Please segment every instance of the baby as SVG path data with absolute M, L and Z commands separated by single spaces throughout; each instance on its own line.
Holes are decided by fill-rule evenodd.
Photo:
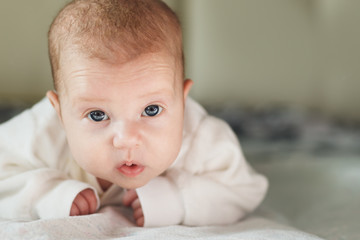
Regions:
M 30 109 L 0 126 L 0 218 L 23 219 L 52 218 L 96 213 L 99 208 L 108 205 L 122 205 L 132 207 L 136 224 L 140 226 L 161 226 L 174 224 L 195 225 L 229 224 L 239 220 L 259 205 L 265 194 L 267 187 L 266 179 L 252 170 L 245 160 L 236 137 L 226 123 L 208 115 L 199 104 L 187 97 L 193 82 L 188 79 L 184 80 L 184 66 L 181 28 L 176 15 L 160 0 L 74 0 L 64 7 L 52 23 L 49 33 L 49 50 L 55 90 L 47 92 L 47 97 Z

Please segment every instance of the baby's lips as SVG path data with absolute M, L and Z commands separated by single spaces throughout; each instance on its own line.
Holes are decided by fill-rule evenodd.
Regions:
M 124 163 L 120 167 L 116 168 L 120 171 L 119 172 L 128 177 L 135 177 L 142 173 L 144 171 L 145 167 L 141 165 L 135 164 Z

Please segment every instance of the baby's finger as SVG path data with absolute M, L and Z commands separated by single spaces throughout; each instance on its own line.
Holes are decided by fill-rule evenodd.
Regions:
M 140 208 L 141 208 L 141 204 L 139 199 L 137 198 L 132 202 L 131 206 L 134 210 Z
M 134 210 L 134 214 L 133 215 L 135 220 L 137 220 L 142 217 L 144 217 L 143 214 L 142 208 L 137 208 L 139 209 Z
M 144 225 L 144 217 L 142 217 L 136 220 L 136 224 L 141 227 L 145 226 Z
M 85 215 L 89 214 L 89 206 L 87 201 L 81 193 L 79 193 L 73 203 L 77 206 L 80 212 L 79 215 Z
M 80 212 L 76 204 L 74 203 L 73 202 L 70 212 L 70 216 L 77 216 L 81 213 Z
M 89 209 L 89 214 L 95 213 L 96 212 L 97 204 L 97 199 L 93 190 L 89 189 L 84 189 L 80 194 L 84 197 L 88 204 Z
M 134 200 L 138 197 L 136 191 L 132 189 L 131 190 L 127 190 L 125 194 L 124 195 L 123 200 L 123 204 L 126 206 L 130 206 Z

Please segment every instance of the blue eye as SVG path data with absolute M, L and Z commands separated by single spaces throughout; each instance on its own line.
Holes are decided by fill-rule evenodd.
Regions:
M 97 111 L 93 111 L 88 114 L 88 118 L 93 121 L 98 122 L 103 121 L 109 119 L 109 118 L 103 111 L 95 110 Z
M 163 108 L 157 105 L 149 105 L 151 106 L 147 106 L 142 113 L 142 116 L 153 117 L 161 113 L 163 109 Z

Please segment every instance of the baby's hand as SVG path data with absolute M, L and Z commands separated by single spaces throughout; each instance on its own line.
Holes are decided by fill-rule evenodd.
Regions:
M 125 194 L 123 200 L 123 204 L 126 206 L 131 206 L 133 209 L 134 214 L 134 218 L 136 222 L 137 225 L 142 227 L 143 225 L 144 227 L 144 217 L 140 201 L 139 202 L 138 196 L 135 190 L 128 190 Z
M 89 214 L 95 213 L 97 206 L 97 199 L 93 190 L 89 189 L 85 189 L 78 194 L 74 200 L 71 207 L 70 216 L 86 215 Z

